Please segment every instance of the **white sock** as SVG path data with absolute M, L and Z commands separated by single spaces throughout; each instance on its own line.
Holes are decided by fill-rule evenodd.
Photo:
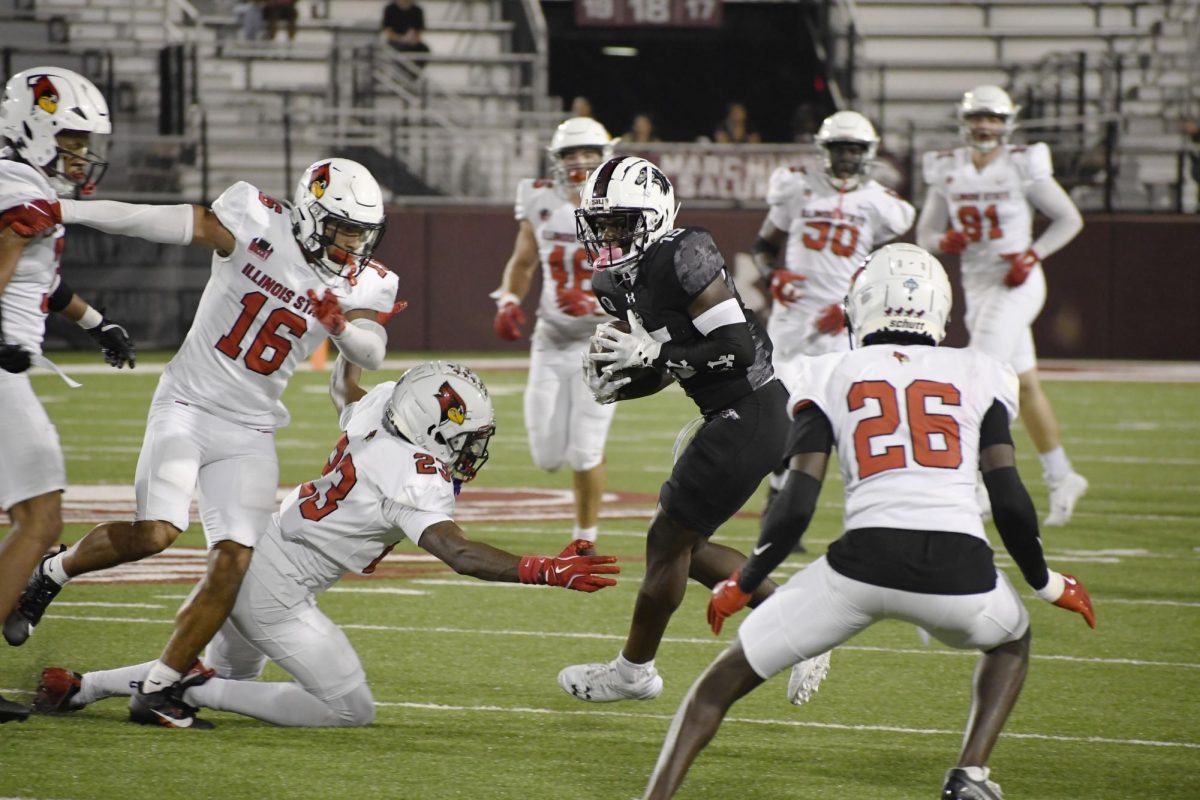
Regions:
M 70 700 L 70 707 L 78 708 L 109 697 L 131 695 L 136 689 L 135 684 L 144 679 L 156 662 L 150 661 L 141 664 L 109 670 L 89 672 L 82 675 L 81 690 Z
M 598 535 L 598 526 L 594 526 L 586 528 L 582 528 L 577 525 L 574 527 L 573 539 L 583 539 L 592 543 L 596 542 Z
M 60 586 L 64 585 L 70 580 L 70 576 L 66 573 L 63 561 L 68 551 L 63 551 L 50 558 L 43 563 L 43 573 Z
M 1045 478 L 1048 482 L 1056 482 L 1071 473 L 1071 465 L 1063 447 L 1060 446 L 1050 451 L 1039 454 Z
M 622 651 L 616 660 L 616 665 L 618 673 L 623 680 L 628 681 L 633 681 L 643 677 L 646 672 L 652 670 L 655 663 L 653 659 L 645 663 L 639 664 L 630 661 L 625 657 Z
M 155 662 L 144 679 L 142 690 L 145 694 L 163 690 L 178 682 L 183 674 L 173 669 L 160 660 Z

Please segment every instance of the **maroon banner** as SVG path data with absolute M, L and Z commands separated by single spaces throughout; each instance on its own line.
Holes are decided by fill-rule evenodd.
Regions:
M 722 22 L 722 0 L 575 0 L 575 23 L 582 27 L 719 27 Z

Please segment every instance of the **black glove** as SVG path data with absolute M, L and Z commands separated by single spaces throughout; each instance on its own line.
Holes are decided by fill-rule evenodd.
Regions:
M 85 330 L 97 344 L 104 356 L 107 364 L 120 369 L 127 363 L 131 369 L 135 367 L 135 360 L 136 356 L 134 343 L 124 328 L 120 325 L 104 317 L 99 325 Z
M 19 346 L 14 344 L 0 343 L 0 367 L 6 371 L 14 374 L 24 372 L 31 367 L 31 357 L 28 351 Z

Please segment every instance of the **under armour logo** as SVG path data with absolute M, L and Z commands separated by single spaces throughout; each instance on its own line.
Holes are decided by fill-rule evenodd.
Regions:
M 707 361 L 707 367 L 711 370 L 728 370 L 734 368 L 734 354 L 725 354 L 712 361 Z
M 735 421 L 740 420 L 740 416 L 736 410 L 731 408 L 728 408 L 721 411 L 720 415 L 722 418 Z

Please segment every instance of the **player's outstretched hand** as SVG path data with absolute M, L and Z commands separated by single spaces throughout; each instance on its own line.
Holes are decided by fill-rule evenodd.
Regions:
M 27 371 L 31 365 L 31 354 L 19 345 L 4 343 L 0 343 L 0 368 L 10 373 L 21 373 Z
M 105 360 L 109 365 L 119 369 L 126 365 L 133 369 L 136 363 L 136 356 L 135 345 L 126 330 L 121 325 L 110 320 L 104 316 L 104 309 L 99 309 L 102 319 L 97 326 L 85 330 L 96 343 L 104 356 Z
M 324 295 L 319 297 L 314 290 L 308 289 L 307 296 L 314 306 L 314 314 L 321 325 L 332 335 L 336 336 L 344 332 L 346 325 L 346 318 L 337 297 L 330 289 L 326 289 Z
M 777 301 L 786 307 L 791 305 L 802 298 L 805 294 L 802 287 L 802 283 L 807 280 L 806 276 L 783 269 L 777 269 L 771 273 L 769 288 L 771 296 Z
M 405 300 L 400 300 L 394 303 L 390 311 L 377 313 L 376 321 L 381 325 L 385 325 L 389 322 L 391 318 L 405 310 L 409 303 Z
M 580 317 L 591 315 L 598 312 L 599 307 L 594 295 L 576 287 L 560 287 L 556 293 L 556 301 L 560 309 L 569 316 Z
M 1068 574 L 1062 574 L 1049 570 L 1050 578 L 1046 586 L 1036 592 L 1039 597 L 1057 606 L 1080 614 L 1091 628 L 1095 629 L 1095 613 L 1088 593 L 1085 586 L 1075 577 Z
M 738 585 L 740 570 L 736 570 L 729 578 L 719 583 L 713 588 L 707 611 L 707 620 L 714 634 L 719 634 L 724 620 L 744 608 L 749 602 L 752 595 L 741 590 Z
M 846 326 L 843 306 L 839 303 L 834 303 L 823 308 L 815 324 L 819 332 L 825 335 L 837 335 L 843 333 Z
M 948 254 L 959 254 L 966 250 L 970 241 L 968 237 L 963 233 L 953 229 L 949 229 L 940 240 L 938 245 L 938 249 L 941 253 Z
M 585 556 L 577 554 L 582 547 L 593 547 L 591 542 L 581 539 L 572 541 L 557 557 L 541 556 L 523 556 L 517 566 L 520 583 L 556 586 L 589 593 L 616 584 L 616 580 L 602 576 L 621 572 L 615 556 Z
M 527 321 L 521 308 L 519 299 L 513 294 L 506 293 L 496 295 L 497 305 L 497 310 L 494 320 L 494 331 L 498 338 L 507 341 L 514 341 L 520 338 L 522 334 L 521 327 Z
M 1010 269 L 1004 279 L 1004 284 L 1011 288 L 1019 287 L 1024 283 L 1035 266 L 1041 261 L 1034 249 L 1030 248 L 1023 252 L 1017 253 L 1002 254 L 1002 258 L 1010 262 Z

